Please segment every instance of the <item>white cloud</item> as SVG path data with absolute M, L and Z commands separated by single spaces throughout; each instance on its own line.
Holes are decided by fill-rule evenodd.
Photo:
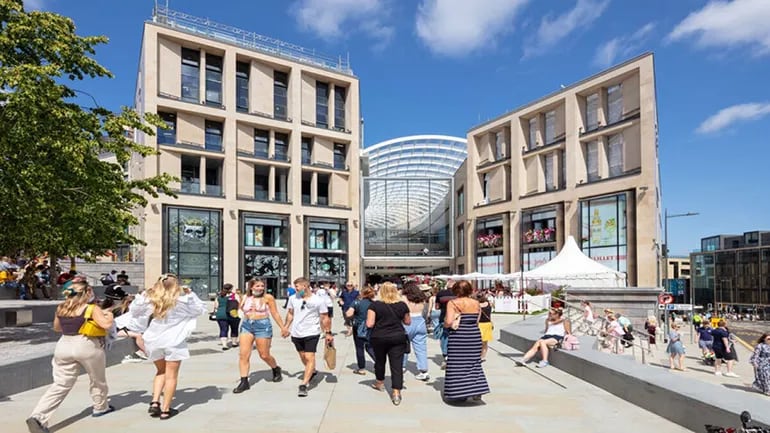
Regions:
M 291 12 L 299 25 L 324 39 L 329 40 L 337 39 L 351 33 L 351 29 L 360 31 L 377 40 L 379 47 L 384 47 L 392 38 L 394 34 L 394 28 L 384 22 L 389 15 L 387 6 L 390 0 L 299 0 L 292 5 Z
M 701 48 L 719 48 L 750 47 L 755 55 L 761 55 L 770 54 L 770 1 L 764 0 L 735 0 L 730 2 L 722 1 L 712 1 L 701 9 L 690 14 L 674 28 L 668 36 L 668 40 L 674 41 L 693 37 L 697 46 Z
M 517 13 L 529 0 L 421 0 L 418 9 L 416 20 L 416 29 L 418 37 L 435 53 L 448 56 L 461 56 L 478 50 L 485 46 L 494 44 L 497 38 L 513 29 L 513 23 Z
M 630 35 L 626 35 L 614 38 L 600 45 L 597 49 L 593 60 L 594 64 L 600 67 L 605 68 L 614 64 L 619 57 L 627 57 L 639 50 L 648 39 L 655 27 L 655 23 L 648 23 Z
M 552 47 L 575 31 L 590 26 L 596 19 L 600 17 L 609 5 L 610 0 L 577 0 L 575 7 L 561 15 L 554 18 L 547 16 L 542 19 L 539 27 L 534 37 L 528 40 L 524 48 L 524 56 L 529 57 L 541 54 L 546 50 Z
M 696 131 L 702 134 L 706 134 L 716 132 L 737 122 L 756 120 L 765 116 L 770 115 L 770 103 L 748 103 L 735 105 L 722 109 L 702 122 Z

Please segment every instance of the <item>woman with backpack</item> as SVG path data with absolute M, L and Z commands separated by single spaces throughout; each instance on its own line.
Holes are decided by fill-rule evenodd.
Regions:
M 223 351 L 227 350 L 231 347 L 238 347 L 238 342 L 240 318 L 238 312 L 240 301 L 240 297 L 234 292 L 232 284 L 227 283 L 223 285 L 220 292 L 215 300 L 214 308 L 215 318 L 218 324 L 220 330 L 219 335 Z M 229 331 L 229 342 L 228 339 L 228 329 Z
M 366 326 L 367 313 L 372 302 L 375 296 L 375 291 L 371 286 L 367 285 L 360 293 L 360 298 L 353 302 L 352 306 L 347 309 L 345 313 L 345 317 L 352 318 L 352 332 L 356 353 L 357 368 L 354 373 L 360 375 L 366 375 L 365 367 L 366 363 L 364 354 L 367 352 L 373 361 L 375 359 L 373 350 L 369 342 L 369 334 L 370 330 Z
M 56 345 L 52 362 L 53 370 L 53 383 L 42 397 L 26 422 L 31 432 L 39 433 L 48 432 L 48 424 L 53 414 L 76 383 L 82 366 L 90 378 L 90 392 L 93 403 L 92 417 L 98 417 L 114 411 L 114 407 L 110 406 L 107 398 L 108 388 L 106 380 L 106 359 L 104 339 L 113 324 L 113 315 L 93 304 L 94 298 L 93 288 L 84 282 L 75 282 L 61 293 L 66 299 L 57 307 L 52 329 L 63 334 Z

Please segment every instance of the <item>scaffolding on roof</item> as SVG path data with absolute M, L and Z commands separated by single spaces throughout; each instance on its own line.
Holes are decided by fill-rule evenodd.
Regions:
M 152 22 L 160 25 L 213 39 L 282 58 L 323 68 L 348 75 L 353 75 L 349 60 L 349 55 L 345 58 L 339 55 L 337 59 L 317 53 L 314 49 L 309 49 L 273 38 L 212 21 L 207 18 L 197 17 L 156 4 L 153 10 Z

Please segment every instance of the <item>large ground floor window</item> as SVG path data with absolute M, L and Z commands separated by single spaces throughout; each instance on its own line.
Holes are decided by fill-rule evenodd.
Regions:
M 347 281 L 348 277 L 347 226 L 347 220 L 316 220 L 310 219 L 307 224 L 308 228 L 307 236 L 308 242 L 308 269 L 311 282 L 323 282 L 336 283 L 338 287 L 343 287 Z
M 265 281 L 267 292 L 277 297 L 286 297 L 286 288 L 290 285 L 288 252 L 289 238 L 288 217 L 282 215 L 252 214 L 243 214 L 242 236 L 244 284 L 253 278 L 260 278 Z
M 221 211 L 205 209 L 172 207 L 165 207 L 164 236 L 165 240 L 164 263 L 164 270 L 177 275 L 182 283 L 190 286 L 195 293 L 202 297 L 207 298 L 210 293 L 217 292 L 222 285 L 221 270 Z M 150 282 L 155 277 L 150 276 Z
M 627 216 L 626 212 L 627 200 L 626 193 L 616 195 L 580 200 L 581 234 L 581 243 L 582 251 L 594 260 L 620 272 L 627 272 Z
M 522 211 L 522 219 L 520 231 L 520 243 L 522 250 L 523 267 L 524 271 L 532 270 L 550 261 L 556 254 L 556 220 L 557 212 L 555 207 L 542 208 Z

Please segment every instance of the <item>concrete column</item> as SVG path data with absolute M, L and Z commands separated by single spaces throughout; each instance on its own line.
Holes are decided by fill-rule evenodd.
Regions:
M 206 100 L 206 53 L 204 49 L 200 49 L 199 76 L 199 102 Z
M 199 183 L 199 189 L 198 193 L 205 190 L 206 182 L 206 158 L 202 156 L 201 156 L 199 160 L 199 168 L 200 172 Z
M 268 185 L 268 199 L 272 201 L 275 197 L 276 189 L 276 167 L 271 165 L 269 168 Z

